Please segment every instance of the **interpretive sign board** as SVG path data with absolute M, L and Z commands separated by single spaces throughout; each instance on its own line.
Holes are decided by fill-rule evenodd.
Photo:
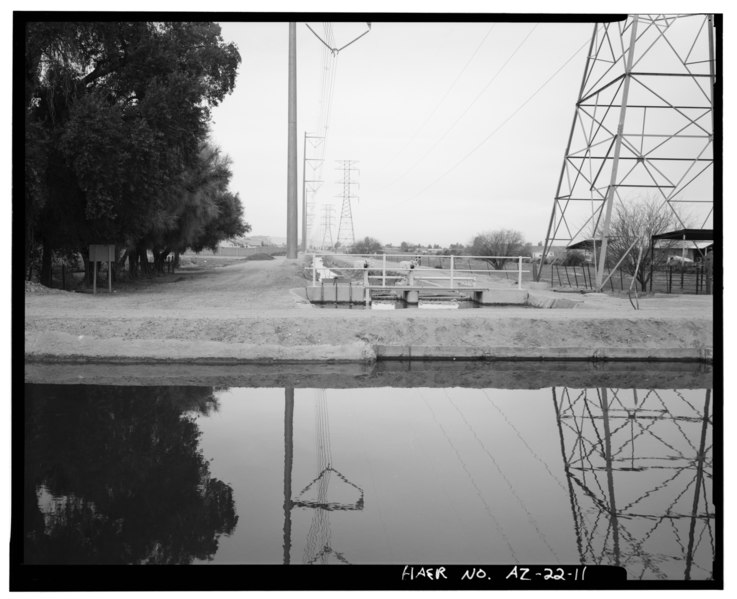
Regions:
M 97 262 L 105 262 L 108 266 L 108 287 L 109 293 L 112 293 L 112 264 L 115 260 L 116 256 L 115 245 L 105 244 L 93 244 L 89 246 L 89 259 L 93 267 L 93 294 L 96 294 L 97 270 Z

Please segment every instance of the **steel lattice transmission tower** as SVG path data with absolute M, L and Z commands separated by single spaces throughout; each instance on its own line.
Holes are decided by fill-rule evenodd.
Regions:
M 664 210 L 670 211 L 682 228 L 711 228 L 713 212 L 713 159 L 715 55 L 713 15 L 634 15 L 621 22 L 595 24 L 543 251 L 543 260 L 552 245 L 593 239 L 598 288 L 602 284 L 613 206 L 656 197 Z
M 323 212 L 322 227 L 323 231 L 321 249 L 332 248 L 334 244 L 332 233 L 333 224 L 334 208 L 332 205 L 323 205 Z
M 322 183 L 321 174 L 322 165 L 324 160 L 325 137 L 304 133 L 303 165 L 303 206 L 302 239 L 301 249 L 305 252 L 311 244 L 311 238 L 314 234 L 314 222 L 316 203 L 316 195 Z
M 352 194 L 352 186 L 357 186 L 359 182 L 352 180 L 351 174 L 360 172 L 354 167 L 359 161 L 344 160 L 336 162 L 342 165 L 338 170 L 343 170 L 343 177 L 342 181 L 343 189 L 342 195 L 336 197 L 342 197 L 342 204 L 336 242 L 343 248 L 352 246 L 355 242 L 354 226 L 352 213 L 351 202 L 352 199 L 358 199 L 358 196 Z

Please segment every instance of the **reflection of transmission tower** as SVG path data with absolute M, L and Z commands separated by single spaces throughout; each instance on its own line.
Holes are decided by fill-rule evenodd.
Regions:
M 350 563 L 343 555 L 332 547 L 332 533 L 329 515 L 329 511 L 351 511 L 363 509 L 364 491 L 349 480 L 333 466 L 327 399 L 325 390 L 317 390 L 315 403 L 316 447 L 318 475 L 304 487 L 293 502 L 295 506 L 315 509 L 305 545 L 303 561 L 308 564 L 320 563 L 325 564 L 333 560 L 344 563 Z M 328 493 L 331 481 L 334 480 L 329 497 Z
M 330 511 L 351 511 L 362 510 L 364 506 L 364 491 L 349 480 L 334 467 L 330 439 L 328 411 L 325 390 L 317 391 L 315 404 L 316 440 L 316 451 L 318 462 L 318 474 L 298 494 L 296 498 L 292 499 L 292 488 L 294 389 L 286 389 L 285 416 L 284 513 L 284 522 L 283 561 L 285 565 L 291 562 L 292 509 L 296 507 L 315 510 L 304 550 L 304 564 L 325 564 L 333 560 L 343 563 L 349 563 L 342 553 L 335 550 L 332 546 L 332 533 L 329 516 Z M 335 481 L 330 488 L 331 480 Z
M 643 579 L 712 579 L 714 554 L 714 520 L 712 492 L 712 420 L 710 414 L 711 391 L 682 391 L 554 388 L 553 395 L 581 563 L 622 566 L 627 568 L 629 577 Z
M 320 176 L 323 161 L 325 140 L 324 136 L 310 135 L 305 133 L 304 139 L 303 168 L 303 209 L 302 250 L 307 251 L 313 231 L 315 204 L 315 197 L 323 181 Z
M 351 181 L 351 174 L 359 171 L 353 167 L 358 161 L 344 160 L 336 162 L 342 163 L 343 177 L 342 183 L 343 189 L 342 198 L 342 205 L 338 229 L 337 242 L 342 248 L 351 247 L 355 242 L 354 228 L 351 205 L 351 199 L 357 199 L 358 196 L 352 195 L 352 185 L 359 185 L 356 181 Z
M 715 75 L 713 15 L 634 15 L 621 22 L 596 24 L 594 30 L 543 251 L 543 260 L 554 243 L 594 239 L 598 287 L 602 286 L 613 206 L 654 196 L 684 229 L 692 225 L 686 222 L 690 218 L 699 218 L 698 227 L 712 227 L 713 193 L 712 180 L 704 173 L 713 172 L 713 104 Z
M 324 205 L 323 208 L 322 229 L 323 229 L 321 248 L 322 249 L 332 248 L 334 244 L 332 234 L 334 210 L 334 207 L 330 205 Z

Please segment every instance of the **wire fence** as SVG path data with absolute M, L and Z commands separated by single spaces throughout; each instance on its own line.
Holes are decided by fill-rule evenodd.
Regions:
M 652 276 L 647 282 L 647 291 L 654 293 L 685 294 L 713 294 L 713 277 L 711 268 L 699 264 L 686 266 L 665 266 L 652 270 Z M 536 265 L 536 269 L 541 269 L 540 281 L 548 282 L 552 288 L 565 288 L 585 290 L 595 290 L 596 272 L 592 265 L 567 266 L 555 264 Z M 624 292 L 630 289 L 632 282 L 632 276 L 620 269 L 611 274 L 610 269 L 605 269 L 603 292 Z M 641 284 L 636 281 L 633 286 L 638 292 L 642 291 Z

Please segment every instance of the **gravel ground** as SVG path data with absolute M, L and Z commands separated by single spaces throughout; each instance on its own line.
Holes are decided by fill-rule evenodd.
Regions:
M 143 362 L 160 361 L 215 363 L 278 362 L 372 361 L 378 357 L 414 357 L 513 359 L 668 359 L 709 360 L 713 349 L 712 297 L 708 296 L 665 296 L 640 299 L 640 310 L 634 311 L 627 298 L 613 298 L 599 293 L 575 297 L 585 300 L 575 309 L 490 308 L 474 310 L 404 310 L 388 311 L 315 309 L 297 296 L 310 282 L 303 274 L 303 261 L 276 260 L 239 262 L 218 268 L 184 269 L 175 274 L 118 285 L 110 295 L 105 288 L 96 294 L 50 290 L 27 283 L 25 302 L 25 361 Z M 540 288 L 530 292 L 540 296 L 569 296 Z

